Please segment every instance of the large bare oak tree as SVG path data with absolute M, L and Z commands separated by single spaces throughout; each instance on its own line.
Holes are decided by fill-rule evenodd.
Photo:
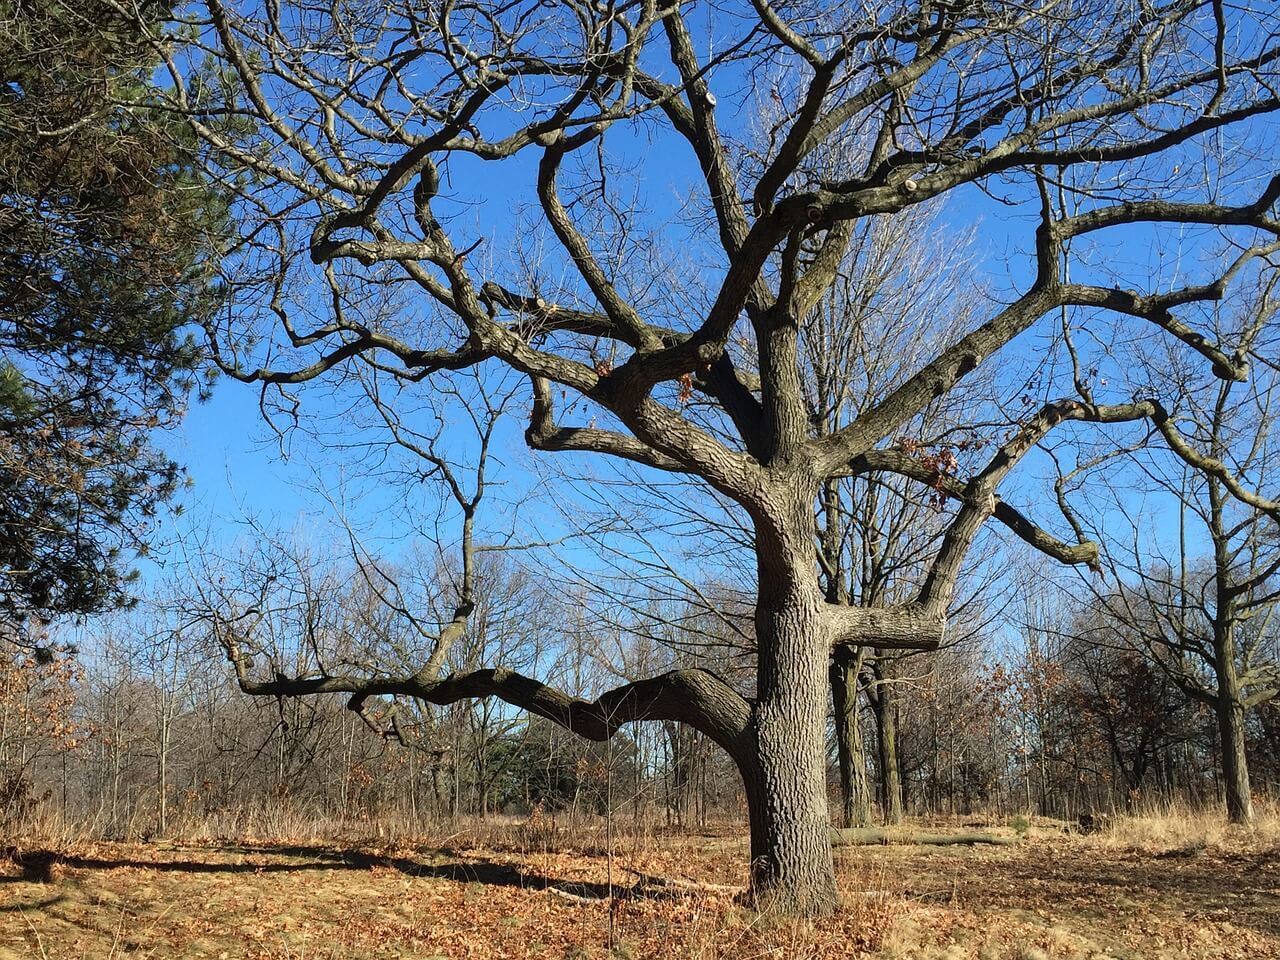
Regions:
M 1058 423 L 1151 420 L 1176 434 L 1159 397 L 1066 396 L 1036 411 L 966 480 L 904 441 L 902 427 L 1043 318 L 1067 308 L 1128 318 L 1133 336 L 1169 335 L 1227 379 L 1246 378 L 1249 358 L 1197 326 L 1197 305 L 1223 297 L 1230 279 L 1277 246 L 1280 177 L 1244 164 L 1240 146 L 1278 106 L 1277 42 L 1269 3 L 1122 0 L 893 2 L 876 8 L 827 2 L 655 3 L 651 0 L 234 2 L 207 0 L 189 10 L 195 47 L 171 56 L 173 104 L 205 143 L 208 166 L 241 194 L 232 310 L 208 331 L 224 370 L 287 403 L 292 386 L 362 364 L 426 391 L 440 372 L 498 364 L 527 376 L 530 400 L 526 442 L 537 451 L 595 453 L 698 478 L 743 509 L 754 530 L 758 564 L 756 691 L 750 700 L 707 671 L 680 671 L 628 684 L 585 703 L 497 665 L 462 675 L 252 677 L 244 654 L 234 653 L 245 690 L 274 696 L 346 691 L 356 704 L 391 694 L 437 703 L 495 695 L 590 738 L 608 738 L 622 723 L 655 718 L 694 725 L 735 759 L 749 796 L 752 892 L 758 901 L 795 914 L 825 914 L 837 904 L 822 761 L 828 663 L 835 648 L 931 648 L 943 641 L 946 611 L 968 548 L 989 517 L 1064 563 L 1093 563 L 1096 546 L 1064 541 L 996 494 L 1011 468 Z M 1021 215 L 1014 291 L 839 430 L 823 433 L 802 389 L 800 333 L 835 278 L 855 223 L 939 197 L 976 198 L 984 190 Z M 918 593 L 888 608 L 828 602 L 815 558 L 816 508 L 828 480 L 881 472 L 916 478 L 958 505 Z M 1089 283 L 1071 255 L 1108 234 L 1131 238 L 1196 225 L 1221 230 L 1233 242 L 1195 278 L 1159 276 L 1139 262 L 1134 279 Z M 739 148 L 738 126 L 767 99 L 781 117 L 765 150 Z M 866 144 L 853 173 L 832 178 L 813 157 Z M 1069 210 L 1053 200 L 1062 184 L 1085 181 Z

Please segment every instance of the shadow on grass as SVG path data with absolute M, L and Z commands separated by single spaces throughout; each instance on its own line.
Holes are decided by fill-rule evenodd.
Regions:
M 1018 856 L 983 861 L 980 877 L 972 874 L 973 868 L 957 858 L 950 869 L 971 874 L 962 891 L 968 902 L 996 911 L 1024 908 L 1029 894 L 1062 909 L 1122 918 L 1158 916 L 1162 911 L 1185 917 L 1222 920 L 1272 936 L 1280 936 L 1280 851 L 1219 853 L 1195 850 L 1179 850 L 1162 853 L 1031 847 Z M 956 855 L 940 854 L 934 862 L 937 873 L 943 858 Z
M 77 870 L 100 871 L 129 868 L 168 873 L 209 874 L 267 874 L 317 871 L 393 869 L 412 877 L 447 880 L 459 883 L 537 890 L 551 889 L 585 899 L 633 898 L 674 899 L 688 892 L 638 883 L 634 886 L 559 879 L 534 871 L 480 857 L 461 857 L 454 854 L 449 862 L 431 863 L 404 857 L 387 856 L 357 851 L 343 851 L 317 846 L 286 846 L 252 847 L 237 846 L 208 848 L 210 855 L 236 854 L 248 858 L 240 862 L 222 862 L 190 858 L 152 860 L 123 856 L 86 856 L 37 850 L 9 855 L 11 860 L 21 869 L 21 877 L 0 877 L 0 881 L 55 882 L 54 866 Z M 274 862 L 262 858 L 287 857 L 299 862 Z M 32 907 L 50 907 L 61 897 Z
M 39 911 L 55 906 L 66 900 L 65 895 L 59 895 L 32 903 L 13 903 L 0 905 L 0 914 L 11 913 L 23 913 L 27 911 Z M 17 878 L 0 878 L 0 882 L 16 879 Z

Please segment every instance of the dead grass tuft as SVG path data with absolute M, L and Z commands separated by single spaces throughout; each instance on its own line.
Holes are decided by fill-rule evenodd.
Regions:
M 1247 827 L 1229 824 L 1221 807 L 1194 808 L 1179 802 L 1152 804 L 1138 811 L 1109 817 L 1102 830 L 1082 838 L 1086 843 L 1111 849 L 1121 849 L 1169 855 L 1195 856 L 1204 852 L 1219 852 L 1225 849 L 1267 850 L 1280 847 L 1280 805 L 1270 799 L 1255 802 L 1255 821 Z

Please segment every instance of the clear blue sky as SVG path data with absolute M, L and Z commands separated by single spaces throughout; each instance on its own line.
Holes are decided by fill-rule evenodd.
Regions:
M 290 433 L 284 444 L 265 422 L 259 408 L 257 388 L 224 377 L 219 380 L 209 401 L 194 404 L 180 429 L 162 437 L 162 445 L 187 468 L 194 485 L 179 496 L 188 516 L 177 525 L 211 532 L 215 541 L 232 539 L 243 534 L 242 521 L 250 515 L 269 528 L 283 532 L 298 527 L 325 526 L 333 511 L 321 490 L 333 495 L 348 488 L 349 476 L 360 463 L 359 453 L 324 448 L 300 432 Z M 1026 211 L 1008 209 L 974 193 L 948 207 L 947 218 L 959 229 L 976 226 L 984 270 L 997 290 L 1025 283 L 1030 232 L 1025 221 Z M 348 503 L 355 524 L 375 537 L 391 536 L 396 525 L 385 501 L 361 485 L 362 494 Z M 1045 347 L 1052 325 L 1042 324 L 1006 350 L 1002 362 L 1010 371 L 1026 371 Z M 517 410 L 505 433 L 507 472 L 537 455 L 526 452 L 519 437 L 521 410 Z M 332 417 L 336 401 L 322 389 L 301 389 L 304 417 Z M 1027 483 L 1046 466 L 1029 459 L 1013 483 Z M 660 163 L 649 174 L 660 185 L 666 171 Z M 497 168 L 488 166 L 476 172 L 488 178 Z M 429 388 L 424 384 L 410 389 L 421 393 Z M 152 573 L 152 565 L 144 564 L 144 573 Z
M 182 429 L 164 439 L 164 445 L 189 470 L 195 486 L 182 497 L 191 514 L 187 524 L 211 529 L 217 539 L 236 535 L 237 521 L 249 513 L 278 530 L 316 523 L 330 508 L 316 486 L 333 494 L 346 487 L 356 466 L 354 453 L 321 449 L 301 435 L 292 437 L 286 458 L 275 435 L 261 420 L 256 389 L 222 378 L 208 403 L 194 404 Z M 984 269 L 997 296 L 1026 285 L 1035 208 L 1005 206 L 971 189 L 952 200 L 945 216 L 958 228 L 976 226 Z M 447 187 L 458 192 L 457 208 L 440 212 L 474 220 L 473 233 L 489 235 L 492 252 L 500 257 L 514 206 L 529 200 L 534 158 L 523 156 L 509 162 L 490 164 L 462 159 L 451 162 Z M 648 131 L 610 133 L 610 142 L 621 155 L 644 160 L 637 168 L 644 203 L 658 220 L 672 215 L 696 174 L 686 145 L 661 132 L 648 141 Z M 1012 390 L 1045 350 L 1054 324 L 1046 320 L 1005 351 L 998 360 Z M 352 506 L 353 520 L 376 536 L 389 535 L 395 526 L 389 498 L 364 485 Z M 732 68 L 713 77 L 713 86 L 720 94 L 721 122 L 727 127 L 744 125 L 754 102 L 749 86 L 734 91 Z M 1158 262 L 1158 248 L 1135 231 L 1111 251 L 1116 264 L 1127 260 L 1139 283 Z M 522 425 L 516 415 L 505 438 L 505 472 L 517 486 L 527 482 L 528 455 L 517 438 Z M 338 410 L 333 399 L 321 390 L 303 389 L 304 411 L 330 417 Z M 1024 463 L 1018 483 L 1027 483 L 1045 464 Z M 679 231 L 668 232 L 666 243 L 679 243 Z M 1026 197 L 1025 185 L 1015 188 L 1020 200 Z

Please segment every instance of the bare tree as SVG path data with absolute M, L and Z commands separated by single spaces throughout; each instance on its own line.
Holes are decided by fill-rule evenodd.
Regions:
M 1177 513 L 1177 537 L 1162 544 L 1159 530 L 1135 521 L 1131 540 L 1108 546 L 1109 590 L 1101 597 L 1106 615 L 1099 629 L 1118 632 L 1132 645 L 1146 652 L 1185 694 L 1214 710 L 1221 747 L 1221 768 L 1228 815 L 1233 822 L 1248 823 L 1253 815 L 1246 749 L 1246 712 L 1280 695 L 1280 661 L 1277 657 L 1275 615 L 1280 599 L 1280 536 L 1280 502 L 1253 491 L 1268 487 L 1279 457 L 1275 405 L 1280 395 L 1280 383 L 1272 366 L 1264 365 L 1251 384 L 1227 380 L 1190 385 L 1174 413 L 1194 448 L 1182 441 L 1181 455 L 1171 458 L 1140 448 L 1121 452 L 1138 463 L 1153 490 L 1161 492 Z M 1280 274 L 1271 269 L 1261 280 L 1257 294 L 1219 320 L 1245 348 L 1272 355 L 1274 347 L 1275 290 Z M 1112 509 L 1125 509 L 1128 498 L 1122 496 Z
M 1229 280 L 1278 241 L 1271 213 L 1280 182 L 1247 163 L 1250 122 L 1280 107 L 1273 85 L 1279 56 L 1268 8 L 1184 0 L 1159 5 L 1111 0 L 964 3 L 900 2 L 869 12 L 855 5 L 753 3 L 728 12 L 698 4 L 440 5 L 353 2 L 256 5 L 204 0 L 192 15 L 194 46 L 178 56 L 161 37 L 175 87 L 170 107 L 187 119 L 213 173 L 239 191 L 240 242 L 231 251 L 230 310 L 208 330 L 222 368 L 290 407 L 287 388 L 360 363 L 430 390 L 442 372 L 479 366 L 514 369 L 527 377 L 532 401 L 525 441 L 537 451 L 598 453 L 701 479 L 743 511 L 754 533 L 759 580 L 754 621 L 759 677 L 751 700 L 706 671 L 680 670 L 620 686 L 587 703 L 500 666 L 443 676 L 428 668 L 388 677 L 351 674 L 254 679 L 232 616 L 222 621 L 244 689 L 268 697 L 345 691 L 358 707 L 381 695 L 441 703 L 494 695 L 590 738 L 606 739 L 625 722 L 652 718 L 690 723 L 733 755 L 747 788 L 754 897 L 787 912 L 822 915 L 837 904 L 824 784 L 827 665 L 834 647 L 937 647 L 966 552 L 989 516 L 1065 563 L 1095 562 L 1095 545 L 1064 542 L 995 494 L 1000 480 L 1058 423 L 1153 420 L 1167 437 L 1178 436 L 1157 396 L 1108 405 L 1087 397 L 1050 400 L 966 482 L 902 448 L 902 427 L 1040 320 L 1063 307 L 1102 310 L 1172 336 L 1230 381 L 1245 377 L 1248 357 L 1196 327 L 1195 306 L 1222 297 Z M 805 320 L 833 283 L 855 224 L 952 193 L 988 191 L 1034 217 L 1009 297 L 837 432 L 817 437 L 806 407 L 798 354 Z M 885 609 L 828 603 L 814 559 L 815 505 L 828 479 L 890 472 L 926 483 L 959 505 L 916 595 Z M 1208 259 L 1203 278 L 1158 277 L 1149 288 L 1075 281 L 1067 260 L 1090 240 L 1193 223 L 1224 230 L 1238 244 L 1228 256 Z M 735 149 L 732 116 L 766 66 L 793 80 L 775 91 L 786 117 L 763 156 Z M 833 180 L 808 162 L 819 147 L 867 130 L 872 147 L 860 172 Z M 1076 213 L 1052 204 L 1052 186 L 1080 167 L 1092 173 Z M 703 195 L 710 219 L 672 213 L 655 180 Z M 673 272 L 694 266 L 702 294 L 689 302 L 664 299 Z M 541 252 L 534 282 L 489 234 Z

